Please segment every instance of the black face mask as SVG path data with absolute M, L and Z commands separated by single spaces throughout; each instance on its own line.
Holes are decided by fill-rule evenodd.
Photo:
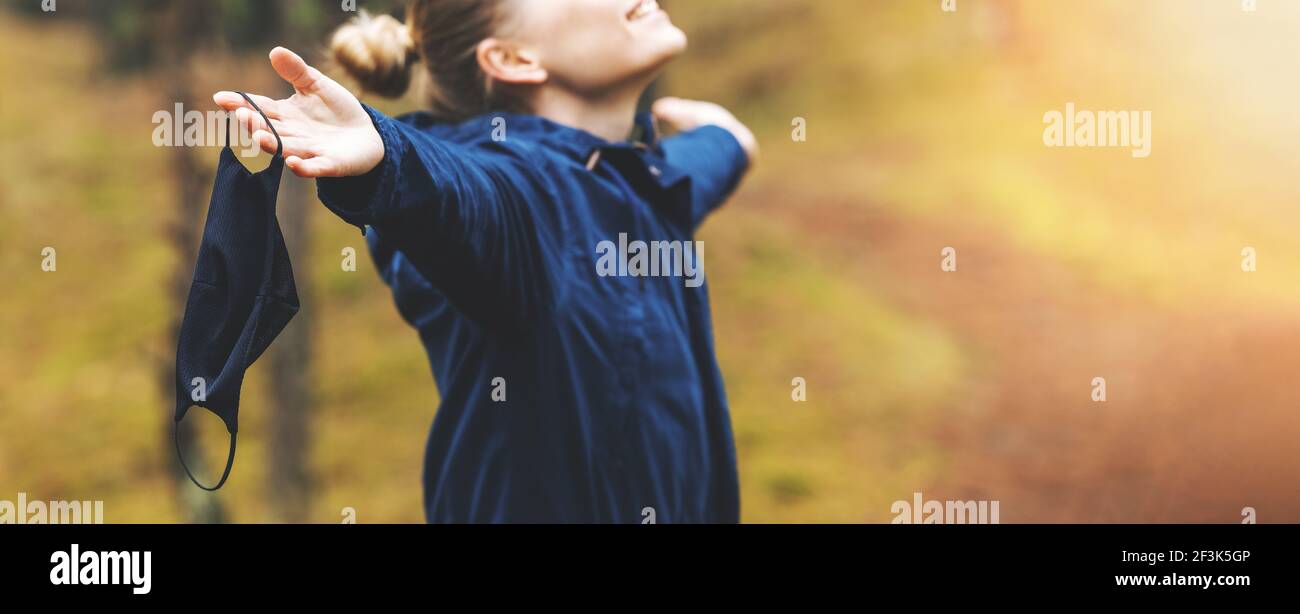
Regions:
M 184 462 L 177 432 L 173 434 L 180 463 L 194 484 L 205 490 L 216 491 L 226 482 L 234 462 L 240 389 L 245 372 L 296 314 L 299 304 L 290 262 L 275 213 L 276 195 L 284 166 L 282 142 L 270 121 L 247 94 L 240 94 L 258 111 L 277 140 L 277 151 L 268 168 L 254 175 L 245 169 L 231 148 L 229 118 L 226 145 L 222 152 L 185 313 L 180 329 L 176 363 L 176 388 L 175 429 L 193 405 L 208 409 L 221 418 L 230 434 L 229 457 L 219 482 L 211 488 L 201 485 Z

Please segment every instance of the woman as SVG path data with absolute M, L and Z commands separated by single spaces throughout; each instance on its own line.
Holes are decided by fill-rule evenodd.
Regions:
M 414 0 L 404 25 L 391 17 L 360 17 L 337 31 L 332 44 L 335 59 L 368 91 L 391 97 L 404 94 L 419 63 L 431 91 L 432 112 L 391 119 L 363 105 L 349 91 L 282 47 L 271 51 L 271 64 L 297 92 L 285 101 L 254 97 L 282 138 L 286 165 L 299 176 L 318 179 L 318 195 L 329 209 L 367 234 L 372 253 L 402 315 L 420 331 L 443 399 L 428 440 L 424 469 L 424 507 L 429 522 L 734 522 L 739 520 L 738 482 L 729 414 L 713 346 L 706 286 L 683 284 L 672 248 L 650 256 L 664 260 L 655 277 L 645 275 L 644 259 L 612 274 L 598 267 L 598 245 L 639 241 L 682 250 L 702 219 L 734 190 L 757 150 L 753 134 L 717 105 L 673 99 L 658 100 L 652 114 L 678 134 L 658 141 L 651 117 L 636 115 L 637 101 L 666 64 L 685 49 L 686 39 L 653 0 Z M 251 128 L 264 150 L 275 152 L 276 139 L 240 95 L 221 91 L 213 99 Z M 685 247 L 688 264 L 702 249 Z

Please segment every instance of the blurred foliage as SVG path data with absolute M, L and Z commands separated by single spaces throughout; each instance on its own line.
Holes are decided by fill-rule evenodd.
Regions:
M 188 4 L 186 15 L 207 25 L 199 30 L 212 38 L 208 41 L 198 40 L 194 44 L 215 44 L 230 54 L 253 50 L 260 51 L 284 42 L 276 34 L 285 31 L 284 22 L 292 23 L 294 31 L 321 40 L 335 27 L 351 14 L 340 10 L 340 0 L 179 0 Z M 127 73 L 146 70 L 155 65 L 159 48 L 153 42 L 151 18 L 178 0 L 57 0 L 57 13 L 60 18 L 85 22 L 95 33 L 105 54 L 105 68 L 118 73 Z M 402 14 L 403 0 L 362 0 L 358 5 L 373 13 Z M 40 18 L 43 14 L 39 0 L 17 2 L 13 9 L 30 18 Z

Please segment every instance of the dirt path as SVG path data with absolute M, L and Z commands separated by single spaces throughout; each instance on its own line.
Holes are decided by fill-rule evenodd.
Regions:
M 1260 522 L 1300 522 L 1300 464 L 1294 460 L 1300 436 L 1300 380 L 1288 365 L 1300 364 L 1300 317 L 1266 312 L 1226 312 L 1199 305 L 1159 308 L 1100 289 L 1050 259 L 1030 256 L 1003 243 L 997 234 L 900 218 L 882 210 L 847 202 L 816 202 L 794 214 L 779 204 L 797 198 L 769 192 L 745 205 L 817 237 L 819 252 L 903 309 L 941 323 L 962 341 L 974 364 L 964 390 L 930 431 L 949 459 L 941 483 L 918 485 L 928 499 L 993 499 L 1001 501 L 1002 522 L 1240 522 L 1242 507 L 1256 507 Z M 939 250 L 948 244 L 959 248 L 959 273 L 939 272 Z M 1091 382 L 1096 375 L 1107 378 L 1107 402 L 1093 402 Z

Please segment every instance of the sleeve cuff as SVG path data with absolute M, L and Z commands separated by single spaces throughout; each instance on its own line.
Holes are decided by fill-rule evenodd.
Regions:
M 317 183 L 317 196 L 325 206 L 346 222 L 360 228 L 363 234 L 367 225 L 373 225 L 395 199 L 397 171 L 404 149 L 405 143 L 398 133 L 393 120 L 367 105 L 362 104 L 363 108 L 370 117 L 384 145 L 384 157 L 376 167 L 364 175 L 351 177 L 331 178 L 318 178 Z
M 731 131 L 714 124 L 709 124 L 697 128 L 694 132 L 712 143 L 716 143 L 721 150 L 721 159 L 726 161 L 727 172 L 722 181 L 720 198 L 725 198 L 735 191 L 751 165 L 751 160 L 749 154 Z

